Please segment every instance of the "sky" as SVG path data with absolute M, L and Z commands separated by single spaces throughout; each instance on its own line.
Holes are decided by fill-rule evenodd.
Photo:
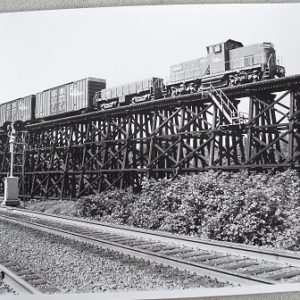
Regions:
M 170 66 L 183 61 L 206 56 L 206 46 L 231 39 L 239 41 L 246 45 L 264 42 L 272 42 L 286 69 L 287 76 L 300 73 L 300 43 L 299 39 L 300 27 L 300 4 L 290 4 L 196 5 L 162 6 L 120 7 L 45 11 L 0 14 L 0 103 L 36 93 L 55 86 L 88 77 L 105 78 L 109 87 L 155 76 L 164 78 L 168 76 Z

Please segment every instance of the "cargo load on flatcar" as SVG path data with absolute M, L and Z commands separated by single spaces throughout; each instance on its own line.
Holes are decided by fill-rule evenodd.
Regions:
M 121 105 L 146 101 L 152 99 L 156 99 L 162 96 L 163 79 L 155 77 L 150 78 L 110 88 L 102 89 L 100 92 L 96 93 L 94 102 L 102 109 L 106 109 Z
M 0 104 L 0 127 L 6 129 L 7 125 L 11 123 L 15 123 L 17 121 L 21 121 L 25 123 L 28 123 L 34 120 L 35 95 L 30 95 L 25 97 L 16 99 L 5 103 Z
M 106 82 L 104 79 L 92 78 L 86 78 L 76 81 L 72 82 L 62 85 L 48 89 L 42 92 L 36 94 L 36 100 L 35 115 L 36 119 L 42 119 L 58 115 L 62 115 L 68 113 L 72 113 L 89 110 L 93 107 L 93 99 L 96 92 L 100 91 L 106 87 Z

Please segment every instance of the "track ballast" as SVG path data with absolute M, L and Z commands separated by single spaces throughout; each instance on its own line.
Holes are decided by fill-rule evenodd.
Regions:
M 274 251 L 264 251 L 249 247 L 244 247 L 226 243 L 215 243 L 212 241 L 205 241 L 195 240 L 185 237 L 174 237 L 169 234 L 150 232 L 149 230 L 129 229 L 122 226 L 105 225 L 94 222 L 87 222 L 56 216 L 44 215 L 37 213 L 29 213 L 18 210 L 11 211 L 1 209 L 1 218 L 8 218 L 12 221 L 27 226 L 97 245 L 133 256 L 146 259 L 163 264 L 175 267 L 179 269 L 204 275 L 215 277 L 219 280 L 226 281 L 235 284 L 249 285 L 254 284 L 276 284 L 284 282 L 297 282 L 300 277 L 300 271 L 299 264 L 300 258 L 294 255 L 281 254 Z M 217 252 L 212 250 L 218 247 Z

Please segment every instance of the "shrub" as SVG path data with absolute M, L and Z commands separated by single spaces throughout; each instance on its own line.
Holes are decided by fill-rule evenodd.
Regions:
M 230 173 L 207 172 L 198 174 L 181 176 L 173 181 L 169 179 L 161 179 L 157 181 L 149 179 L 145 179 L 142 184 L 142 188 L 140 194 L 133 194 L 131 190 L 120 190 L 116 189 L 93 196 L 86 197 L 77 202 L 77 211 L 79 215 L 90 218 L 151 229 L 163 230 L 175 233 L 189 234 L 214 239 L 257 245 L 269 245 L 294 250 L 299 250 L 300 242 L 300 207 L 299 203 L 300 187 L 300 178 L 293 170 L 271 175 L 253 173 L 249 175 L 244 172 Z

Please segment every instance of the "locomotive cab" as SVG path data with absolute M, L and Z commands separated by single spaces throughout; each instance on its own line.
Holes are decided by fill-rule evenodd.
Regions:
M 202 89 L 210 89 L 212 86 L 216 88 L 227 86 L 229 81 L 229 77 L 228 73 L 230 72 L 230 51 L 243 48 L 243 44 L 237 41 L 236 41 L 230 39 L 225 42 L 212 45 L 206 47 L 207 49 L 207 56 L 209 68 L 209 72 L 202 78 Z
M 230 50 L 238 48 L 243 47 L 243 44 L 237 41 L 235 41 L 230 39 L 225 42 L 212 45 L 206 47 L 207 49 L 207 55 L 209 63 L 210 68 L 209 69 L 209 75 L 220 73 L 227 71 L 230 67 L 229 62 L 229 52 Z

